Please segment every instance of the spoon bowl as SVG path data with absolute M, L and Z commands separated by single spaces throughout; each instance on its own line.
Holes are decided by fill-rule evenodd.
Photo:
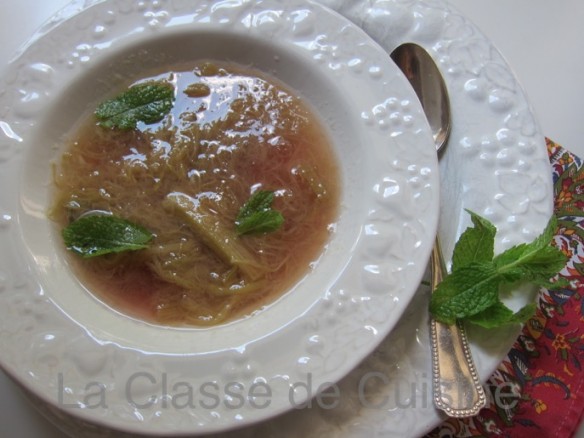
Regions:
M 447 143 L 451 129 L 451 115 L 448 92 L 443 77 L 435 63 L 426 50 L 422 47 L 414 43 L 404 43 L 396 48 L 391 54 L 392 59 L 404 74 L 412 86 L 421 103 L 431 128 L 437 151 L 441 151 Z

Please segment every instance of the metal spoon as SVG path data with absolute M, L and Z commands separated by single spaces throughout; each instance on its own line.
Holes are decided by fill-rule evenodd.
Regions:
M 434 404 L 449 416 L 459 418 L 476 415 L 486 404 L 486 397 L 473 361 L 463 326 L 459 324 L 449 326 L 431 319 L 431 332 L 433 387 Z M 451 127 L 451 118 L 448 93 L 442 75 L 428 52 L 420 46 L 412 43 L 405 43 L 396 48 L 391 54 L 393 60 L 409 80 L 421 103 L 432 130 L 438 154 L 447 143 Z M 432 292 L 447 272 L 444 262 L 438 237 L 433 248 L 431 260 L 432 276 Z
M 433 135 L 437 152 L 441 152 L 446 144 L 451 130 L 451 116 L 447 89 L 441 74 L 433 60 L 427 51 L 419 45 L 412 43 L 404 43 L 396 48 L 391 54 L 392 59 L 404 74 L 412 86 L 420 101 L 430 125 Z

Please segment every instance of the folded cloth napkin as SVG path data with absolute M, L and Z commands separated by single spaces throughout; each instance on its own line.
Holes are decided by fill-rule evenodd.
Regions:
M 581 360 L 584 356 L 584 174 L 583 161 L 552 141 L 546 138 L 549 156 L 553 171 L 555 210 L 559 224 L 554 241 L 556 246 L 569 256 L 569 261 L 560 274 L 570 282 L 570 288 L 553 291 L 543 289 L 539 292 L 537 312 L 528 322 L 506 358 L 487 382 L 486 387 L 492 402 L 475 417 L 461 420 L 449 419 L 429 434 L 426 438 L 447 437 L 557 437 L 561 438 L 573 436 L 579 425 L 584 409 L 584 374 Z

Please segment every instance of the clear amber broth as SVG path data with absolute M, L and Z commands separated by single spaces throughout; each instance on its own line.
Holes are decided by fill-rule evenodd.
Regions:
M 173 109 L 162 121 L 151 125 L 139 124 L 136 130 L 122 131 L 100 127 L 92 113 L 83 123 L 64 153 L 55 170 L 55 197 L 50 215 L 61 228 L 88 212 L 100 211 L 111 213 L 141 225 L 155 236 L 147 249 L 85 259 L 70 253 L 71 265 L 88 290 L 117 310 L 152 323 L 179 326 L 202 326 L 223 323 L 258 311 L 295 285 L 313 268 L 326 245 L 337 217 L 340 192 L 340 176 L 332 144 L 318 116 L 305 102 L 277 80 L 254 69 L 232 64 L 202 62 L 193 67 L 177 66 L 170 71 L 156 72 L 134 83 L 163 80 L 175 86 L 176 99 Z M 188 197 L 213 219 L 213 224 L 247 256 L 254 275 L 227 261 L 211 248 L 187 220 L 168 204 L 169 195 L 177 193 Z M 282 212 L 284 225 L 275 232 L 238 236 L 232 232 L 239 209 L 257 190 L 269 190 L 275 193 L 273 208 Z

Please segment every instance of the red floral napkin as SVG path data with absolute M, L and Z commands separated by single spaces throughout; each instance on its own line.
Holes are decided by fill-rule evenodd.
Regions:
M 550 140 L 546 140 L 553 171 L 555 211 L 560 223 L 555 238 L 555 244 L 571 258 L 561 274 L 571 283 L 571 288 L 557 291 L 541 290 L 538 298 L 539 306 L 536 314 L 526 325 L 506 358 L 487 382 L 486 387 L 493 401 L 475 417 L 461 420 L 449 419 L 429 434 L 426 438 L 449 437 L 506 437 L 513 438 L 530 437 L 572 437 L 578 427 L 584 410 L 584 373 L 582 369 L 584 354 L 584 178 L 583 161 Z

